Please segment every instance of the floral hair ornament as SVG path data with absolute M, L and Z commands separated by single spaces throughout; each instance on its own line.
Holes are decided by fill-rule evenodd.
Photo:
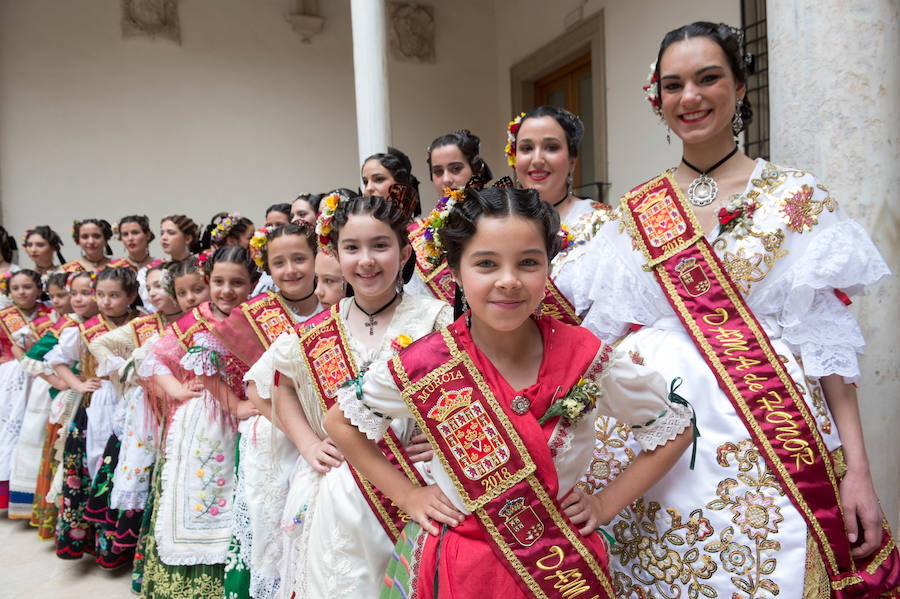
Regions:
M 158 283 L 160 286 L 173 300 L 176 299 L 174 288 L 174 280 L 170 269 L 165 267 L 160 269 L 161 273 Z
M 26 229 L 21 239 L 21 240 L 23 247 L 26 243 L 27 239 L 31 234 L 35 232 L 36 228 L 30 228 Z
M 466 199 L 466 189 L 458 189 L 444 188 L 444 194 L 437 203 L 435 207 L 424 220 L 425 229 L 423 234 L 425 239 L 424 250 L 429 263 L 435 268 L 439 267 L 443 260 L 445 248 L 440 235 L 440 231 L 445 225 L 450 213 L 454 206 Z
M 267 236 L 269 231 L 267 227 L 263 226 L 256 230 L 249 243 L 251 256 L 254 261 L 260 268 L 264 268 L 263 251 L 267 244 L 268 239 Z
M 651 105 L 653 111 L 661 120 L 665 118 L 662 111 L 661 101 L 659 93 L 657 67 L 657 63 L 655 60 L 650 66 L 650 70 L 647 77 L 647 83 L 643 87 L 644 94 L 646 99 Z
M 505 150 L 507 156 L 508 162 L 511 167 L 515 167 L 516 159 L 516 135 L 520 127 L 525 114 L 523 111 L 509 123 L 507 131 L 507 142 Z
M 0 289 L 3 293 L 7 293 L 9 289 L 9 284 L 13 273 L 9 271 L 0 276 Z
M 111 226 L 112 236 L 116 238 L 121 240 L 121 238 L 119 230 L 119 224 L 118 222 L 114 222 Z
M 71 232 L 74 238 L 75 234 L 76 236 L 76 232 L 81 225 L 81 221 L 77 220 L 73 220 L 73 222 Z
M 228 213 L 216 226 L 212 232 L 210 238 L 212 243 L 218 246 L 223 242 L 240 218 L 240 214 L 235 212 L 236 213 Z
M 320 213 L 317 219 L 315 229 L 318 239 L 318 249 L 328 255 L 333 255 L 333 238 L 332 234 L 333 230 L 332 225 L 334 215 L 341 202 L 348 198 L 336 192 L 330 194 L 321 200 L 320 209 Z
M 215 250 L 211 248 L 203 251 L 198 255 L 196 262 L 197 269 L 203 270 L 205 269 L 205 265 L 210 256 L 214 253 Z

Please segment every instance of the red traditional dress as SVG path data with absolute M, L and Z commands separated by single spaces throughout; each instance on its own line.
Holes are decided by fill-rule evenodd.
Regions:
M 487 592 L 493 597 L 528 597 L 540 591 L 551 597 L 563 597 L 576 586 L 589 596 L 613 596 L 606 572 L 606 548 L 596 533 L 583 538 L 559 510 L 559 502 L 570 493 L 589 463 L 593 447 L 593 423 L 597 414 L 610 414 L 634 426 L 637 435 L 648 451 L 669 441 L 690 425 L 691 409 L 668 402 L 666 382 L 657 374 L 621 357 L 587 331 L 544 317 L 535 320 L 543 338 L 544 352 L 536 383 L 525 389 L 513 389 L 473 341 L 463 319 L 407 348 L 390 362 L 376 363 L 365 376 L 360 393 L 353 388 L 342 389 L 338 400 L 347 418 L 371 439 L 379 438 L 392 419 L 413 416 L 430 437 L 436 454 L 430 465 L 437 484 L 458 510 L 470 515 L 458 527 L 445 529 L 439 537 L 419 533 L 413 542 L 412 577 L 408 591 L 420 597 L 463 598 L 483 596 Z M 586 403 L 574 411 L 581 414 L 573 420 L 556 417 L 537 423 L 551 405 L 587 380 L 595 405 Z

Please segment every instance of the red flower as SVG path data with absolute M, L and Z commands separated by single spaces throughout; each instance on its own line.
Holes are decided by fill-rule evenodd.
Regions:
M 719 210 L 718 217 L 720 223 L 723 227 L 736 218 L 741 215 L 742 209 L 735 210 L 734 212 L 730 212 L 724 207 Z

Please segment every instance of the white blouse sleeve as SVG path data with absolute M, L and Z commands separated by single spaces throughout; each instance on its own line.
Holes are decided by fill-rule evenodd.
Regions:
M 45 355 L 44 360 L 48 365 L 53 366 L 60 364 L 71 366 L 76 363 L 83 352 L 84 347 L 79 328 L 73 326 L 62 330 L 59 339 L 59 343 Z
M 371 440 L 378 441 L 384 436 L 393 419 L 410 419 L 411 415 L 389 370 L 387 361 L 374 362 L 365 374 L 361 382 L 343 387 L 338 392 L 337 402 L 347 419 Z
M 255 383 L 258 395 L 266 399 L 271 399 L 273 393 L 275 373 L 279 372 L 297 382 L 303 358 L 300 352 L 299 339 L 295 331 L 291 330 L 280 335 L 250 368 L 244 376 L 244 381 Z
M 612 356 L 602 369 L 594 368 L 587 376 L 598 384 L 601 391 L 597 406 L 600 414 L 610 416 L 631 427 L 634 436 L 644 450 L 652 450 L 675 438 L 692 424 L 693 411 L 691 407 L 672 400 L 674 393 L 670 394 L 669 386 L 658 372 L 632 362 L 628 356 L 614 350 Z

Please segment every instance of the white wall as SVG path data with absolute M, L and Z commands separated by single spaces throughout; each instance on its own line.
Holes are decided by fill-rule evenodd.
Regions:
M 628 190 L 653 176 L 666 167 L 676 164 L 680 158 L 680 145 L 665 146 L 665 128 L 652 113 L 642 91 L 650 65 L 656 58 L 660 42 L 665 33 L 679 26 L 698 20 L 720 21 L 740 25 L 739 1 L 693 0 L 689 2 L 673 2 L 662 0 L 623 1 L 619 0 L 588 0 L 584 6 L 584 17 L 588 18 L 602 10 L 605 23 L 607 130 L 609 163 L 608 176 L 612 186 L 609 196 L 614 201 Z M 509 80 L 509 68 L 564 33 L 564 17 L 583 2 L 579 0 L 559 0 L 552 2 L 537 0 L 495 0 L 495 11 L 497 15 L 497 79 L 505 84 L 500 87 L 499 103 L 506 125 L 512 113 Z
M 0 196 L 3 226 L 17 235 L 32 225 L 48 223 L 67 239 L 72 218 L 99 216 L 114 219 L 135 212 L 148 214 L 154 223 L 168 213 L 186 213 L 201 223 L 218 210 L 237 210 L 260 223 L 269 203 L 292 200 L 298 193 L 360 184 L 357 157 L 349 1 L 319 2 L 326 29 L 305 46 L 283 17 L 297 5 L 290 0 L 193 0 L 179 2 L 182 45 L 159 39 L 120 37 L 120 3 L 99 1 L 7 0 L 0 2 Z M 500 118 L 496 106 L 492 6 L 468 0 L 452 4 L 435 3 L 437 63 L 426 65 L 390 62 L 394 144 L 410 154 L 427 205 L 436 200 L 424 160 L 426 145 L 438 135 L 465 126 L 485 137 L 488 153 L 502 150 L 502 127 L 494 140 L 486 139 Z M 459 44 L 459 31 L 466 30 L 478 44 Z M 63 252 L 69 260 L 78 254 L 68 240 Z

